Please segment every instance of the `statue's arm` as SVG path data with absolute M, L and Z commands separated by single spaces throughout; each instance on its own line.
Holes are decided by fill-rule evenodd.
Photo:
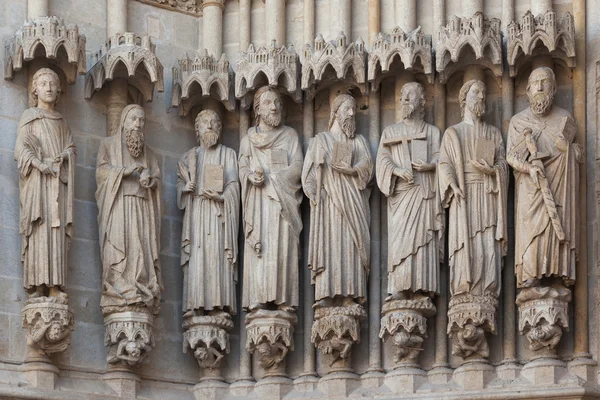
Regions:
M 317 139 L 313 138 L 309 141 L 309 146 L 305 157 L 302 174 L 302 187 L 305 194 L 311 202 L 314 202 L 316 197 L 317 183 L 317 171 L 319 167 L 318 160 L 315 160 L 316 156 L 315 152 L 317 147 L 316 142 Z
M 525 138 L 523 134 L 517 131 L 514 120 L 511 120 L 509 127 L 507 144 L 506 159 L 507 162 L 516 172 L 528 174 L 532 163 L 526 162 L 526 157 L 528 153 L 526 150 Z

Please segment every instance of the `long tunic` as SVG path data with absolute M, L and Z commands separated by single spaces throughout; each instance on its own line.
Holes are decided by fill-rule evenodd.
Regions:
M 411 170 L 411 141 L 406 140 L 390 146 L 384 144 L 385 140 L 409 137 L 409 133 L 403 122 L 384 128 L 377 156 L 377 180 L 380 190 L 388 199 L 388 294 L 394 294 L 408 290 L 415 292 L 420 291 L 427 293 L 439 293 L 439 269 L 440 257 L 443 250 L 443 232 L 444 216 L 438 193 L 435 170 L 422 172 L 412 170 L 414 181 L 410 183 L 396 177 L 393 173 L 396 166 Z M 424 124 L 421 140 L 426 140 L 428 159 L 423 161 L 434 164 L 438 162 L 441 133 L 434 125 Z
M 295 129 L 282 125 L 278 130 L 266 133 L 258 133 L 255 127 L 250 128 L 247 136 L 243 138 L 240 145 L 239 164 L 240 179 L 242 190 L 242 207 L 244 236 L 245 242 L 242 305 L 246 308 L 252 305 L 273 302 L 278 305 L 298 306 L 298 286 L 299 238 L 302 228 L 302 223 L 299 206 L 302 200 L 301 183 L 302 159 L 302 150 Z M 247 177 L 258 168 L 264 170 L 264 185 L 254 186 Z M 287 166 L 274 162 L 275 168 L 271 168 L 271 150 L 285 154 Z M 261 251 L 255 251 L 260 243 Z M 279 162 L 278 156 L 274 156 L 274 160 Z
M 75 156 L 75 146 L 68 125 L 60 113 L 31 107 L 23 113 L 19 125 L 14 155 L 19 171 L 20 197 L 20 233 L 22 238 L 21 257 L 24 269 L 24 287 L 29 290 L 42 285 L 50 287 L 57 286 L 64 290 L 67 277 L 67 253 L 73 231 L 73 207 Z M 34 167 L 40 161 L 58 170 L 57 176 L 43 174 L 40 170 Z M 63 152 L 67 152 L 68 156 L 59 167 L 53 160 Z
M 500 291 L 502 258 L 506 253 L 506 201 L 508 181 L 507 166 L 504 155 L 503 139 L 498 129 L 483 123 L 478 129 L 462 121 L 445 132 L 440 150 L 440 162 L 438 168 L 439 188 L 443 207 L 449 208 L 448 244 L 450 271 L 450 290 L 452 295 L 467 294 L 498 297 Z M 492 140 L 495 145 L 494 165 L 495 175 L 490 175 L 480 172 L 471 165 L 471 161 L 475 156 L 477 138 Z M 465 193 L 465 199 L 459 203 L 455 197 L 451 197 L 450 183 L 454 183 Z
M 554 276 L 564 278 L 567 284 L 573 284 L 575 277 L 579 227 L 578 200 L 579 167 L 575 153 L 574 135 L 563 138 L 568 142 L 567 152 L 560 151 L 555 144 L 558 138 L 562 120 L 572 116 L 565 110 L 554 106 L 547 116 L 536 116 L 529 108 L 514 116 L 511 120 L 509 130 L 507 156 L 508 163 L 513 167 L 516 181 L 515 190 L 515 210 L 516 232 L 515 269 L 519 288 L 527 280 Z M 529 154 L 523 133 L 524 128 L 531 128 L 537 145 L 538 153 L 546 153 L 547 157 L 542 159 L 544 172 L 554 199 L 565 236 L 565 241 L 559 242 L 542 197 L 542 192 L 535 187 L 527 168 Z
M 369 204 L 370 189 L 368 185 L 373 176 L 373 162 L 367 140 L 361 134 L 350 140 L 344 133 L 322 132 L 310 141 L 303 168 L 302 181 L 304 192 L 316 205 L 311 207 L 308 266 L 312 271 L 312 280 L 315 285 L 315 299 L 319 300 L 336 296 L 350 297 L 365 302 L 367 295 L 367 278 L 369 270 L 370 237 L 369 228 L 370 217 Z M 332 163 L 334 148 L 336 142 L 352 145 L 352 165 L 358 172 L 357 176 L 346 175 L 333 170 Z
M 197 309 L 212 310 L 216 307 L 235 313 L 235 284 L 237 280 L 237 238 L 239 226 L 240 196 L 240 188 L 238 180 L 238 165 L 235 151 L 219 144 L 211 148 L 195 147 L 184 154 L 179 163 L 177 189 L 178 207 L 184 211 L 181 251 L 181 262 L 184 272 L 183 301 L 183 312 Z M 203 196 L 204 189 L 205 165 L 222 165 L 224 178 L 223 189 L 224 202 L 216 201 Z M 190 181 L 196 182 L 195 193 L 183 192 L 185 185 Z
M 162 214 L 160 196 L 160 172 L 157 158 L 146 145 L 141 156 L 134 160 L 126 147 L 122 133 L 101 140 L 97 160 L 96 180 L 97 184 L 96 198 L 99 210 L 98 222 L 99 226 L 99 236 L 103 266 L 103 290 L 100 307 L 136 305 L 145 305 L 151 312 L 158 313 L 162 286 L 159 257 L 160 220 Z M 123 176 L 125 168 L 135 161 L 149 169 L 151 177 L 158 180 L 155 187 L 148 189 L 142 187 L 139 182 L 139 175 L 135 173 L 127 177 Z

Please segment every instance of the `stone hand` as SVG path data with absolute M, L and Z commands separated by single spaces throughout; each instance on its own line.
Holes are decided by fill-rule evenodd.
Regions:
M 584 162 L 584 152 L 582 146 L 577 143 L 573 143 L 572 146 L 574 150 L 576 161 L 581 164 L 582 163 Z
M 357 172 L 356 171 L 354 168 L 338 164 L 333 164 L 332 167 L 336 172 L 341 173 L 347 175 L 353 175 Z
M 144 167 L 140 164 L 136 162 L 135 162 L 130 165 L 126 167 L 123 173 L 124 176 L 126 177 L 131 175 L 135 172 L 141 173 L 143 171 Z
M 460 204 L 465 198 L 464 192 L 454 183 L 451 183 L 450 186 L 452 190 L 453 195 L 457 200 L 459 203 Z
M 54 163 L 61 163 L 68 158 L 69 153 L 66 151 L 64 151 L 56 157 L 55 156 Z
M 483 159 L 480 160 L 472 159 L 471 164 L 479 171 L 488 175 L 495 175 L 495 169 Z
M 47 175 L 51 175 L 54 177 L 58 176 L 57 175 L 56 171 L 53 168 L 42 162 L 39 166 L 39 170 L 44 174 Z
M 435 164 L 431 163 L 427 163 L 421 160 L 417 160 L 417 161 L 411 163 L 413 169 L 414 169 L 419 172 L 423 172 L 435 170 L 436 166 Z
M 563 153 L 568 151 L 569 144 L 565 138 L 561 135 L 559 135 L 557 141 L 556 139 L 555 145 L 559 151 L 563 152 Z
M 249 175 L 248 176 L 248 180 L 255 186 L 262 186 L 264 183 L 264 175 L 256 174 L 258 173 L 254 172 Z
M 412 171 L 404 168 L 401 168 L 397 167 L 396 169 L 395 167 L 393 174 L 401 179 L 402 179 L 409 183 L 413 183 L 414 181 L 414 177 Z
M 184 192 L 194 192 L 196 188 L 196 187 L 195 183 L 191 181 L 188 181 L 185 185 L 183 189 Z
M 540 189 L 540 178 L 543 178 L 543 172 L 540 167 L 539 167 L 535 165 L 531 165 L 529 169 L 529 173 L 532 180 L 536 188 Z
M 224 198 L 223 195 L 220 194 L 214 190 L 205 188 L 203 193 L 205 197 L 209 198 L 209 199 L 220 202 L 224 202 Z

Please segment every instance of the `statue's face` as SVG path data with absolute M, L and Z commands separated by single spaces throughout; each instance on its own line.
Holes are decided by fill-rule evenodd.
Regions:
M 56 78 L 56 77 L 50 74 L 44 74 L 39 76 L 36 83 L 35 92 L 39 100 L 45 103 L 54 104 L 58 98 L 60 83 Z
M 415 111 L 422 111 L 422 100 L 421 95 L 418 90 L 409 87 L 407 88 L 402 88 L 400 100 L 402 119 L 406 119 L 411 117 Z
M 471 86 L 467 94 L 466 101 L 466 105 L 469 110 L 475 115 L 479 117 L 485 114 L 485 107 L 486 89 L 484 84 L 480 82 L 477 82 Z
M 136 342 L 131 341 L 127 343 L 126 347 L 126 351 L 130 356 L 135 357 L 139 357 L 141 353 L 139 347 Z
M 532 110 L 537 114 L 544 114 L 551 106 L 554 96 L 555 82 L 550 72 L 544 69 L 536 69 L 531 74 L 528 82 L 527 93 Z
M 260 119 L 268 125 L 272 127 L 278 127 L 281 123 L 282 105 L 282 101 L 278 93 L 273 90 L 269 90 L 261 95 L 260 98 L 259 111 Z
M 219 117 L 217 113 L 212 112 L 208 112 L 201 115 L 197 118 L 196 123 L 196 130 L 198 141 L 203 144 L 207 147 L 211 147 L 217 144 L 221 133 L 222 128 L 222 124 Z
M 356 127 L 355 118 L 355 112 L 356 110 L 355 103 L 349 100 L 347 100 L 341 105 L 337 111 L 336 116 L 337 120 L 343 131 L 345 135 L 351 138 L 355 136 Z
M 46 332 L 46 336 L 47 340 L 51 342 L 55 342 L 61 339 L 62 337 L 63 332 L 63 328 L 57 323 L 53 323 L 48 329 Z
M 143 131 L 145 124 L 145 112 L 140 108 L 134 108 L 126 115 L 124 123 L 124 127 L 125 131 L 129 131 L 133 130 L 138 131 Z

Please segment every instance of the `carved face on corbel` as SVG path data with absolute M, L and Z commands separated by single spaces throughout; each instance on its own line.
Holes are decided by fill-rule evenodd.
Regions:
M 554 72 L 549 67 L 541 67 L 534 70 L 529 77 L 527 89 L 527 93 L 530 103 L 531 109 L 535 114 L 542 115 L 546 114 L 550 110 L 556 91 L 556 81 Z
M 425 108 L 425 94 L 422 85 L 416 82 L 411 82 L 404 85 L 401 90 L 400 102 L 401 110 L 401 116 L 403 120 L 410 118 L 414 115 L 419 117 L 419 119 L 423 119 Z
M 32 85 L 32 94 L 38 106 L 42 103 L 54 107 L 59 97 L 61 90 L 59 77 L 55 72 L 48 68 L 42 68 L 34 74 Z
M 283 105 L 282 100 L 278 92 L 274 90 L 268 90 L 261 94 L 257 111 L 257 117 L 263 122 L 269 126 L 274 128 L 280 126 L 282 118 L 282 113 Z
M 219 115 L 215 112 L 211 110 L 203 110 L 197 115 L 195 122 L 195 129 L 198 143 L 205 148 L 209 148 L 214 146 L 218 143 L 222 129 L 222 124 Z

